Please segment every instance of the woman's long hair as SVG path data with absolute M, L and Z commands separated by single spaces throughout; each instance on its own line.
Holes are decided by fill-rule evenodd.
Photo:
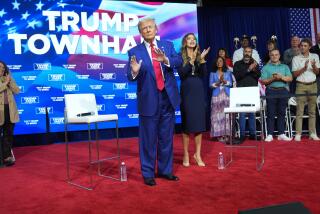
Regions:
M 225 59 L 223 57 L 219 56 L 218 57 L 217 56 L 213 65 L 213 71 L 211 72 L 217 72 L 218 70 L 217 62 L 219 58 L 223 60 L 223 64 L 222 71 L 225 72 L 228 70 Z
M 187 44 L 186 40 L 189 35 L 193 35 L 196 41 L 196 47 L 194 47 L 194 51 L 198 46 L 198 50 L 195 62 L 198 64 L 200 61 L 200 57 L 201 55 L 199 46 L 197 42 L 197 39 L 194 33 L 188 33 L 183 37 L 182 42 L 181 53 L 183 61 L 183 65 L 185 65 L 190 61 L 190 57 L 188 56 L 187 49 Z
M 0 60 L 0 63 L 4 65 L 5 70 L 4 71 L 3 76 L 7 76 L 5 75 L 9 74 L 9 69 L 5 62 L 4 62 Z

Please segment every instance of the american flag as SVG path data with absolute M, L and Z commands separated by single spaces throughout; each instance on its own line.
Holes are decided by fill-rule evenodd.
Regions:
M 309 38 L 313 40 L 311 41 L 315 44 L 316 40 L 315 39 L 315 35 L 320 32 L 319 8 L 290 8 L 289 10 L 290 22 L 290 33 L 293 37 L 295 35 L 300 37 L 301 38 Z

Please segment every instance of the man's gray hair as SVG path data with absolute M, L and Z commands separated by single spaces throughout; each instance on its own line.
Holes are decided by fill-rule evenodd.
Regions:
M 154 18 L 149 17 L 141 19 L 140 19 L 138 23 L 138 29 L 140 33 L 141 31 L 140 27 L 143 22 L 149 21 L 153 21 L 156 27 L 157 27 L 156 23 Z

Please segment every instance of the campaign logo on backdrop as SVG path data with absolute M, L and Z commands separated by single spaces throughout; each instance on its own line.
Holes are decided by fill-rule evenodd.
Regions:
M 24 86 L 20 86 L 22 85 L 18 86 L 20 90 L 20 93 L 24 93 L 25 91 L 25 90 Z
M 19 65 L 8 65 L 6 66 L 10 69 L 8 70 L 21 70 L 22 65 L 18 64 Z
M 114 106 L 118 109 L 127 109 L 128 104 L 117 104 Z
M 51 70 L 51 63 L 33 63 L 34 69 L 35 70 Z
M 65 74 L 48 74 L 48 81 L 65 81 Z
M 79 84 L 63 84 L 62 87 L 62 91 L 65 92 L 70 92 L 79 91 Z
M 128 89 L 128 83 L 113 83 L 113 90 L 119 90 Z
M 18 113 L 19 115 L 23 114 L 24 110 L 25 109 L 18 109 Z
M 115 98 L 115 94 L 109 94 L 107 95 L 102 95 L 103 98 L 107 100 L 111 100 Z
M 103 63 L 101 62 L 99 63 L 87 63 L 87 70 L 102 70 L 103 68 Z
M 105 111 L 105 104 L 97 104 L 97 110 L 100 111 Z
M 76 68 L 77 65 L 75 64 L 63 64 L 62 66 L 66 69 L 71 69 L 71 70 Z
M 64 97 L 50 97 L 53 102 L 63 102 L 64 101 Z
M 137 119 L 139 116 L 139 114 L 128 114 L 128 118 L 133 119 Z
M 89 79 L 90 75 L 76 75 L 77 79 Z
M 37 125 L 39 121 L 40 120 L 24 120 L 24 124 L 27 125 Z
M 21 97 L 21 104 L 34 104 L 39 103 L 39 96 L 31 96 L 27 97 Z
M 38 114 L 46 114 L 46 108 L 48 112 L 48 114 L 53 114 L 53 107 L 36 107 L 35 109 L 35 113 Z
M 45 91 L 50 91 L 51 87 L 52 86 L 37 86 L 36 88 L 37 90 L 42 92 Z
M 124 63 L 120 63 L 122 64 L 114 64 L 112 65 L 116 68 L 122 69 L 127 65 Z
M 21 76 L 22 79 L 26 81 L 32 81 L 36 80 L 37 76 Z
M 135 93 L 125 93 L 125 99 L 137 99 L 137 94 Z
M 116 73 L 100 73 L 100 80 L 112 80 L 116 79 Z
M 178 116 L 182 115 L 181 114 L 181 111 L 175 111 L 175 115 Z
M 104 85 L 89 85 L 89 87 L 93 90 L 101 90 L 103 86 Z
M 50 119 L 50 124 L 52 124 L 57 125 L 64 124 L 64 117 L 53 117 L 51 118 Z

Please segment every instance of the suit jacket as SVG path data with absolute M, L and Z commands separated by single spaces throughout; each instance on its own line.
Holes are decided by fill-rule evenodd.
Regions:
M 11 123 L 15 123 L 19 122 L 19 116 L 16 104 L 14 97 L 14 94 L 18 94 L 20 91 L 19 87 L 17 85 L 12 76 L 11 75 L 11 80 L 9 84 L 7 85 L 3 84 L 4 80 L 5 82 L 5 77 L 1 77 L 0 80 L 0 125 L 3 125 L 5 120 L 4 115 L 4 92 L 6 89 L 7 93 L 8 100 L 10 115 L 10 119 Z
M 311 47 L 310 52 L 312 53 L 316 53 L 319 57 L 320 59 L 320 49 L 318 44 L 316 44 L 316 45 Z
M 137 81 L 137 93 L 138 113 L 143 116 L 153 116 L 157 111 L 159 98 L 158 94 L 159 92 L 157 88 L 155 74 L 152 62 L 149 55 L 146 47 L 144 43 L 142 43 L 133 48 L 128 51 L 129 59 L 127 74 L 128 80 L 133 81 Z M 182 58 L 177 54 L 174 48 L 172 43 L 167 41 L 157 41 L 157 47 L 164 51 L 169 60 L 170 65 L 169 67 L 161 63 L 162 70 L 164 75 L 165 83 L 165 89 L 168 95 L 170 102 L 174 109 L 180 104 L 180 98 L 177 83 L 174 74 L 174 70 L 181 66 L 182 62 Z M 139 63 L 140 59 L 142 62 L 141 67 L 138 75 L 134 79 L 131 72 L 130 62 L 130 58 L 134 55 Z
M 209 84 L 210 87 L 213 88 L 212 96 L 217 96 L 221 93 L 219 92 L 222 90 L 224 90 L 229 97 L 230 95 L 230 88 L 233 87 L 233 82 L 232 73 L 229 71 L 227 71 L 223 73 L 224 79 L 225 80 L 227 81 L 227 84 L 223 85 L 224 87 L 221 89 L 222 88 L 220 86 L 216 87 L 213 87 L 212 85 L 217 82 L 219 81 L 219 75 L 217 70 L 216 72 L 212 72 L 210 73 Z

